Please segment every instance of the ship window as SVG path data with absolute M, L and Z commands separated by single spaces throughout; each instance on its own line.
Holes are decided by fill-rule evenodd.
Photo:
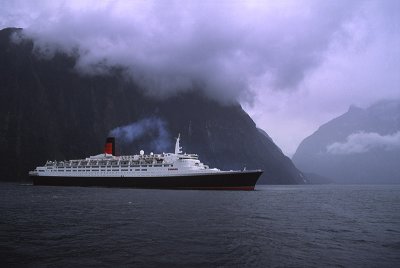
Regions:
M 141 171 L 147 171 L 147 169 L 141 169 Z
M 128 171 L 128 169 L 123 169 L 120 171 Z
M 140 171 L 140 169 L 135 169 L 135 171 Z

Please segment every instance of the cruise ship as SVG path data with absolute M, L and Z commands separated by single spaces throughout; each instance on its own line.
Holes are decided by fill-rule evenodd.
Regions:
M 138 155 L 115 156 L 115 138 L 111 137 L 107 138 L 103 153 L 83 159 L 64 161 L 47 161 L 45 165 L 36 167 L 34 171 L 30 171 L 29 175 L 32 179 L 34 185 L 66 186 L 87 186 L 110 187 L 148 188 L 165 189 L 201 189 L 244 190 L 254 190 L 257 180 L 262 175 L 262 170 L 234 170 L 225 171 L 215 168 L 211 168 L 200 161 L 197 154 L 191 154 L 183 153 L 180 144 L 180 134 L 176 140 L 175 153 L 145 154 L 142 149 Z

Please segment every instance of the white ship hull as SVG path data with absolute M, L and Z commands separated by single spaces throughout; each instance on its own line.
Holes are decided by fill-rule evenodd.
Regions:
M 139 155 L 121 156 L 115 156 L 114 138 L 107 139 L 105 150 L 104 154 L 101 154 L 84 159 L 76 160 L 54 162 L 48 161 L 45 166 L 38 167 L 29 173 L 35 185 L 72 186 L 128 187 L 137 188 L 200 189 L 220 189 L 253 190 L 258 179 L 262 175 L 262 170 L 246 171 L 224 171 L 214 168 L 210 168 L 199 161 L 198 156 L 194 154 L 183 154 L 179 145 L 179 136 L 175 148 L 175 153 L 169 153 L 144 155 L 142 150 Z

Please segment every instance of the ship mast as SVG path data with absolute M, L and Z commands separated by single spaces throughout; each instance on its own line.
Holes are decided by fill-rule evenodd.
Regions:
M 175 154 L 180 154 L 183 152 L 181 151 L 182 147 L 180 147 L 180 132 L 179 134 L 176 141 L 175 150 Z

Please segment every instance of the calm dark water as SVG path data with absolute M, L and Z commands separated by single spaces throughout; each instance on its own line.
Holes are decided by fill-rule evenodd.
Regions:
M 400 186 L 262 186 L 251 192 L 150 190 L 70 187 L 72 188 L 0 184 L 0 267 L 73 267 L 77 266 L 160 267 L 400 267 Z

